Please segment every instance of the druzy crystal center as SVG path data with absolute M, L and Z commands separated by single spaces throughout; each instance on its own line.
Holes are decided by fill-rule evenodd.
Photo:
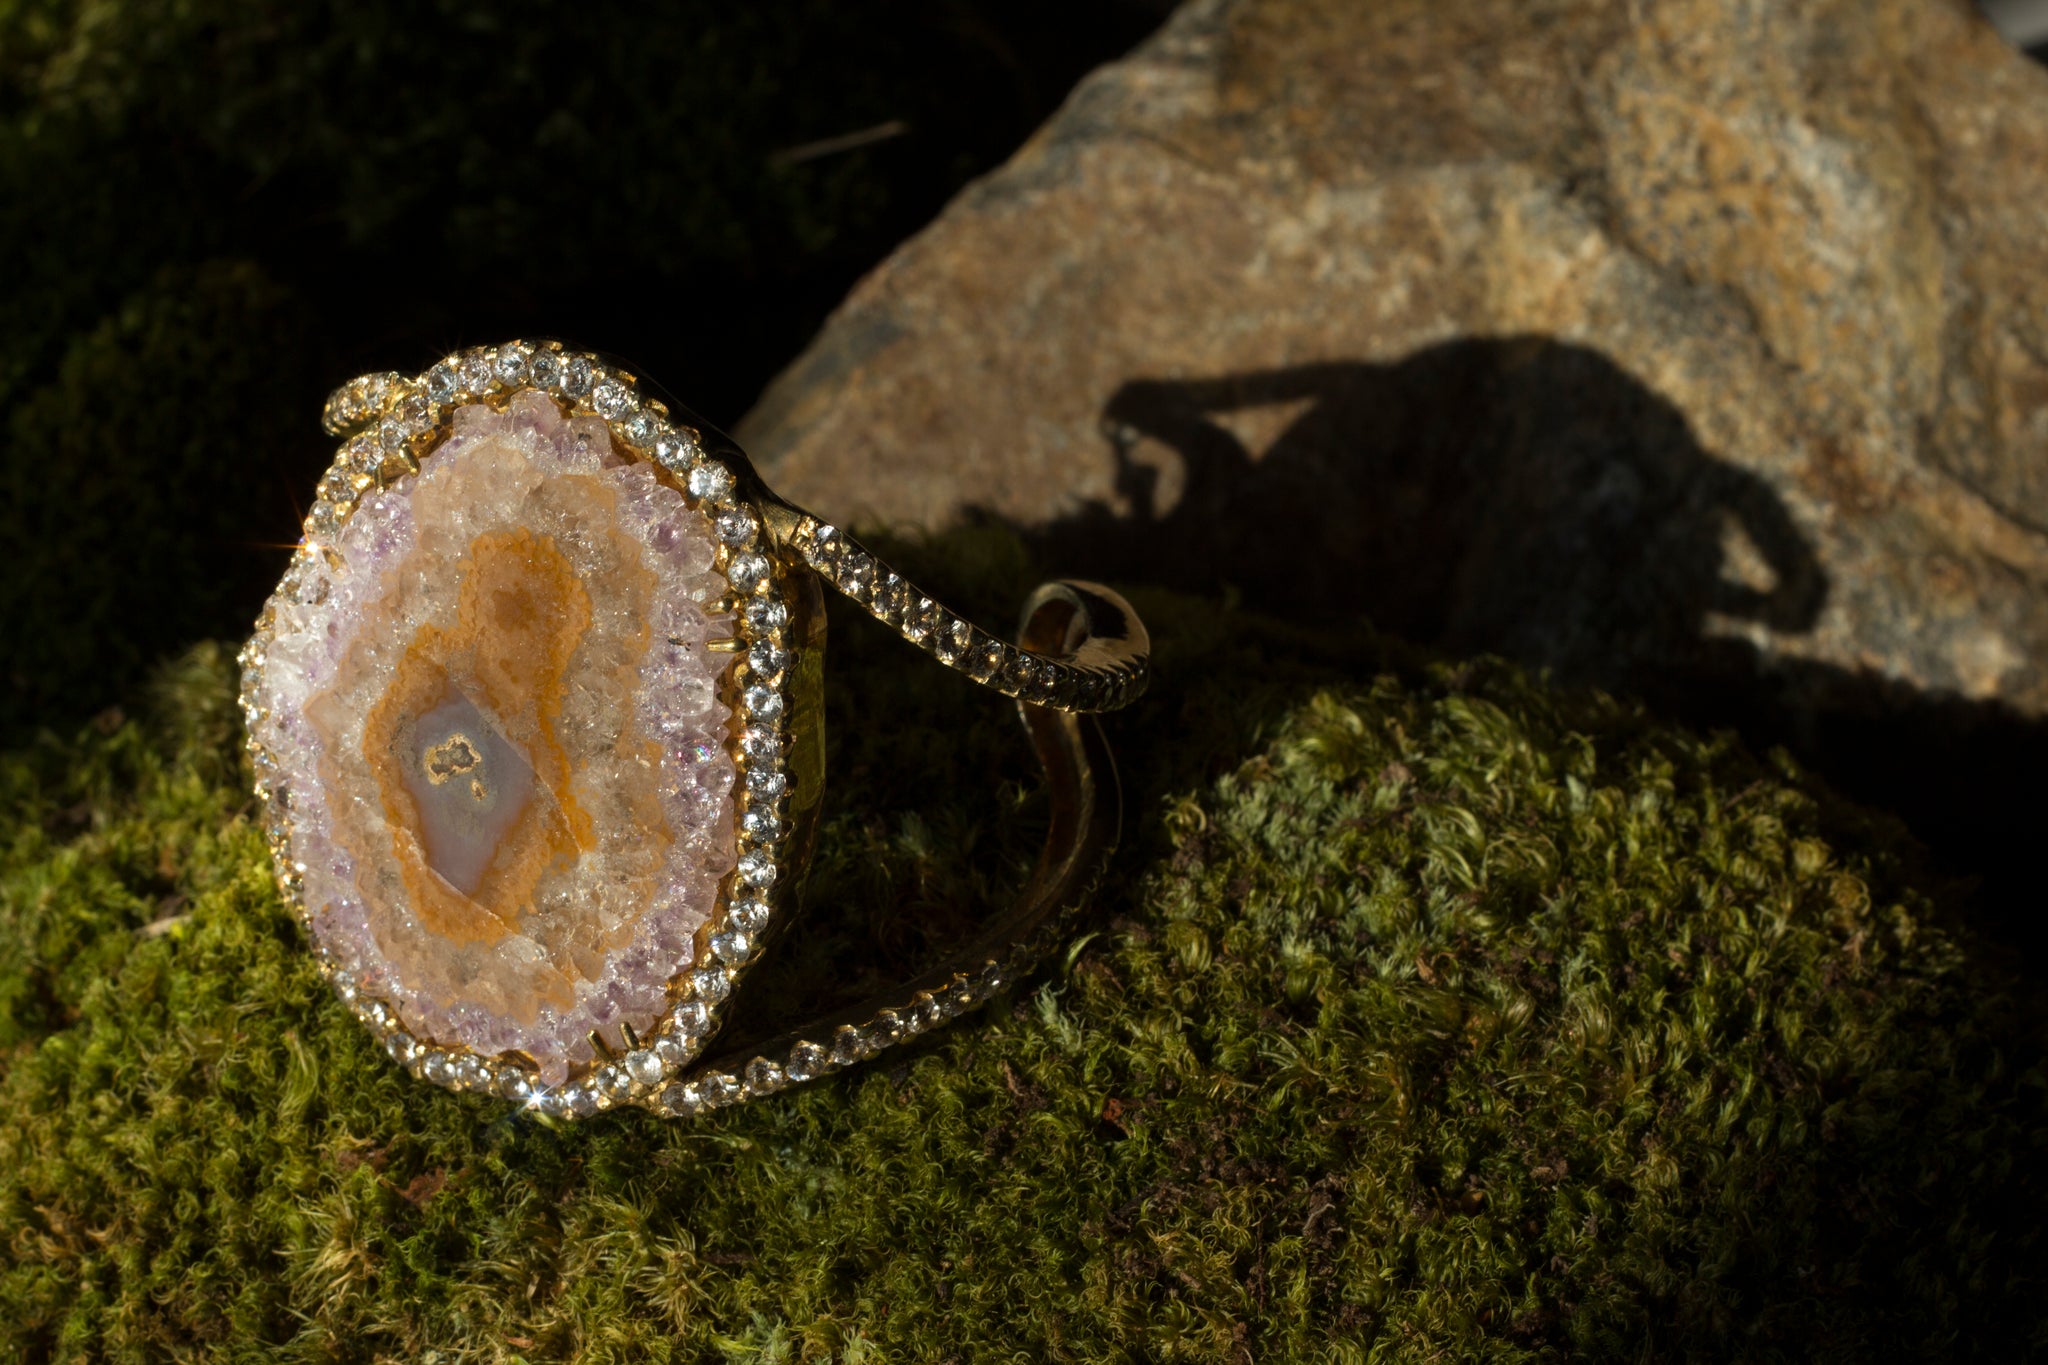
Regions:
M 668 981 L 691 962 L 693 936 L 715 911 L 720 878 L 733 867 L 732 765 L 727 753 L 728 709 L 718 696 L 727 658 L 706 648 L 732 626 L 712 611 L 724 592 L 711 524 L 645 464 L 624 458 L 597 417 L 565 418 L 548 397 L 524 391 L 499 410 L 466 407 L 417 475 L 364 498 L 325 553 L 305 558 L 277 602 L 258 737 L 278 759 L 292 817 L 291 845 L 313 934 L 364 991 L 390 1002 L 416 1036 L 486 1054 L 524 1053 L 551 1084 L 594 1056 L 590 1034 L 651 1033 L 666 1009 Z

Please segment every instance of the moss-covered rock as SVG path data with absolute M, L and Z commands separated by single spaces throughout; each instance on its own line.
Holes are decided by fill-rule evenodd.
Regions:
M 915 1053 L 697 1123 L 621 1113 L 560 1129 L 407 1081 L 323 988 L 273 891 L 240 776 L 224 652 L 199 651 L 162 676 L 149 720 L 114 718 L 6 760 L 0 836 L 0 1353 L 24 1359 L 590 1360 L 2012 1358 L 2043 1346 L 2042 1153 L 2048 1125 L 2036 1037 L 1943 927 L 1895 830 L 1722 740 L 1669 730 L 1602 698 L 1553 696 L 1502 665 L 1416 666 L 1368 639 L 1315 636 L 1157 594 L 1139 601 L 1161 641 L 1157 691 L 1115 724 L 1127 791 L 1127 843 L 1087 927 L 1061 962 Z M 782 976 L 893 971 L 982 910 L 1033 851 L 1030 758 L 1004 709 L 863 623 L 837 617 L 831 675 L 832 793 L 812 891 L 820 926 Z M 1023 569 L 1011 543 L 971 538 L 912 558 L 921 576 L 999 612 Z

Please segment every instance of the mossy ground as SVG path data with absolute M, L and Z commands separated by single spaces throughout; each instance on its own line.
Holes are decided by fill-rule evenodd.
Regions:
M 1671 731 L 1600 697 L 1557 697 L 1501 665 L 1415 665 L 1368 639 L 1306 634 L 1198 602 L 1148 595 L 1161 675 L 1153 696 L 1114 725 L 1128 797 L 1126 847 L 1083 932 L 1060 962 L 914 1054 L 699 1122 L 620 1114 L 560 1129 L 407 1081 L 324 990 L 274 893 L 243 790 L 225 652 L 200 650 L 163 675 L 148 713 L 15 754 L 0 770 L 0 1356 L 31 1360 L 1239 1360 L 2019 1358 L 2042 1349 L 2044 1093 L 2035 1037 L 1942 925 L 1895 831 L 1724 740 Z M 1028 753 L 1004 707 L 844 615 L 832 646 L 832 796 L 814 879 L 823 943 L 787 972 L 892 969 L 974 915 L 1029 858 L 1034 832 Z M 1013 542 L 982 536 L 905 552 L 921 575 L 1001 618 L 1027 575 Z

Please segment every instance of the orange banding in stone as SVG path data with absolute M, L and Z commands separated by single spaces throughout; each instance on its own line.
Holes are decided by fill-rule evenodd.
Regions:
M 454 942 L 492 942 L 517 931 L 536 886 L 549 869 L 594 846 L 593 824 L 571 790 L 569 764 L 557 731 L 571 656 L 592 620 L 591 599 L 553 540 L 522 529 L 479 536 L 464 559 L 458 610 L 452 627 L 424 627 L 410 644 L 365 723 L 362 757 L 376 778 L 395 860 L 423 928 Z M 440 705 L 453 692 L 468 698 L 533 768 L 533 791 L 497 841 L 478 885 L 466 896 L 431 867 L 423 817 L 400 766 L 421 761 L 407 742 L 411 723 Z
M 271 710 L 297 755 L 292 786 L 309 917 L 321 942 L 378 991 L 420 1037 L 531 1058 L 551 1085 L 594 1057 L 591 1033 L 622 1022 L 646 1033 L 669 1007 L 668 984 L 695 960 L 694 934 L 709 920 L 734 859 L 734 763 L 727 749 L 730 709 L 716 691 L 729 663 L 704 647 L 732 630 L 710 607 L 726 592 L 712 524 L 645 465 L 620 458 L 601 419 L 563 414 L 550 398 L 523 392 L 499 410 L 465 407 L 416 475 L 363 500 L 320 565 L 319 597 L 280 608 L 300 625 L 281 639 L 269 677 L 290 682 Z

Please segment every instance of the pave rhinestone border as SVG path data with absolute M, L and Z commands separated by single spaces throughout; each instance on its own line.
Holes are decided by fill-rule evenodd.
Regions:
M 977 682 L 1021 702 L 1071 713 L 1103 713 L 1128 706 L 1142 695 L 1149 680 L 1147 660 L 1094 661 L 1086 648 L 1071 662 L 1048 658 L 1000 640 L 943 606 L 897 574 L 839 528 L 805 514 L 798 523 L 792 539 L 795 548 L 826 582 L 910 643 Z
M 456 408 L 479 402 L 500 408 L 516 393 L 532 388 L 553 399 L 567 415 L 595 415 L 606 423 L 620 452 L 655 465 L 711 523 L 717 545 L 716 568 L 730 588 L 712 609 L 733 619 L 734 635 L 713 645 L 737 655 L 724 674 L 732 717 L 727 748 L 735 766 L 735 868 L 723 879 L 712 916 L 696 935 L 693 957 L 670 978 L 668 1010 L 650 1038 L 624 1029 L 622 1050 L 593 1035 L 600 1059 L 586 1073 L 552 1089 L 538 1085 L 531 1064 L 514 1055 L 483 1056 L 416 1036 L 389 1003 L 367 994 L 314 938 L 316 959 L 339 996 L 409 1073 L 448 1090 L 493 1094 L 555 1119 L 577 1119 L 629 1103 L 667 1113 L 694 1112 L 676 1093 L 687 1083 L 724 1102 L 728 1084 L 737 1099 L 753 1079 L 701 1074 L 680 1080 L 717 1030 L 724 1007 L 774 915 L 769 895 L 783 868 L 791 776 L 785 768 L 789 676 L 796 659 L 783 580 L 795 567 L 778 561 L 759 510 L 740 494 L 735 470 L 705 450 L 698 430 L 672 420 L 664 403 L 641 396 L 634 375 L 555 342 L 514 342 L 454 352 L 416 377 L 387 372 L 364 376 L 333 392 L 322 414 L 326 431 L 346 438 L 321 482 L 292 563 L 238 658 L 248 750 L 279 891 L 312 938 L 303 895 L 303 866 L 293 858 L 291 799 L 276 758 L 257 739 L 265 656 L 273 637 L 277 598 L 292 591 L 303 562 L 339 556 L 333 544 L 364 491 L 391 486 L 415 474 L 449 434 Z M 780 1071 L 778 1088 L 804 1073 L 802 1058 Z

